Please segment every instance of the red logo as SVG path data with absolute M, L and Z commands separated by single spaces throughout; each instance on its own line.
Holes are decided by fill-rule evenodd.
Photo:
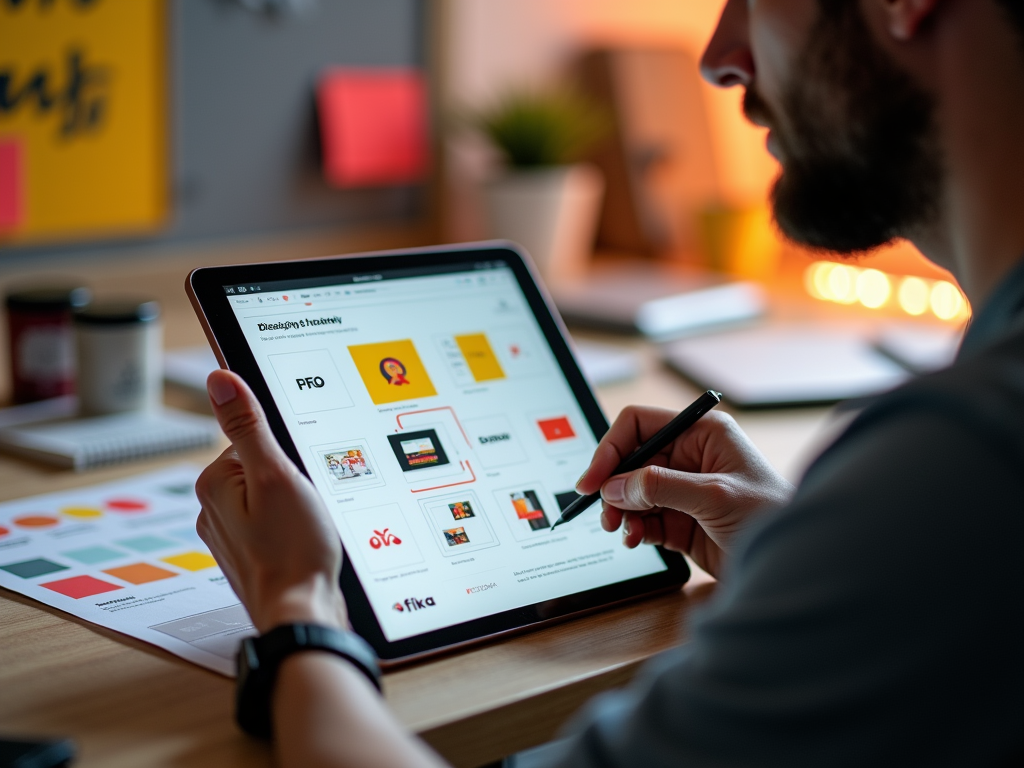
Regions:
M 410 383 L 406 377 L 407 370 L 404 364 L 396 358 L 389 357 L 381 360 L 379 367 L 382 375 L 386 380 L 389 385 L 400 386 Z
M 404 612 L 405 609 L 401 602 L 395 602 L 397 603 L 393 604 L 393 609 L 398 612 Z
M 576 437 L 568 418 L 563 416 L 563 417 L 541 420 L 537 422 L 545 438 L 549 442 Z
M 399 545 L 403 542 L 396 536 L 390 532 L 388 528 L 383 528 L 383 530 L 373 530 L 374 535 L 369 540 L 370 546 L 375 550 L 393 545 Z

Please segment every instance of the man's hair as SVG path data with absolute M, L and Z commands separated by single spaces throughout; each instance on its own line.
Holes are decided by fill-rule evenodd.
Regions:
M 997 3 L 1005 9 L 1016 27 L 1024 42 L 1024 0 L 996 0 Z

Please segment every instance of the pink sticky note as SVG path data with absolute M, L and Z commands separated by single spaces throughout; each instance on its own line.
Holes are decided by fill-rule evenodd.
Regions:
M 374 186 L 415 182 L 423 179 L 427 168 L 427 113 L 425 85 L 422 74 L 412 69 L 369 69 L 336 68 L 325 71 L 320 80 L 317 93 L 323 153 L 324 176 L 330 184 L 341 187 Z
M 20 140 L 10 137 L 0 138 L 0 230 L 13 229 L 20 225 L 24 214 L 23 195 L 24 178 L 23 173 L 22 145 Z

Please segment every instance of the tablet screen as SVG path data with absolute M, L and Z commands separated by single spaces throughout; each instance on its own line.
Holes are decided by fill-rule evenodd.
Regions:
M 617 538 L 601 530 L 596 508 L 552 533 L 551 525 L 574 495 L 574 483 L 588 464 L 597 442 L 511 267 L 500 261 L 320 278 L 224 287 L 228 301 L 304 464 L 337 525 L 343 544 L 386 638 L 395 641 L 490 615 L 667 570 L 655 547 L 623 548 Z

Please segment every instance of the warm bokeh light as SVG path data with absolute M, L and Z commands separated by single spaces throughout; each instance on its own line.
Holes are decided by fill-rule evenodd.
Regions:
M 893 286 L 898 285 L 896 296 L 898 305 L 903 312 L 913 316 L 921 316 L 929 310 L 938 318 L 947 321 L 961 321 L 970 315 L 970 307 L 957 286 L 945 280 L 931 280 L 914 276 L 894 276 L 873 268 L 869 269 L 831 262 L 819 261 L 809 265 L 804 274 L 805 288 L 810 295 L 821 300 L 843 304 L 859 303 L 870 309 L 878 309 L 887 305 L 893 293 Z
M 846 304 L 854 303 L 857 299 L 856 294 L 856 269 L 845 265 L 835 264 L 829 272 L 827 279 L 827 286 L 833 301 Z
M 856 283 L 856 295 L 861 304 L 866 307 L 874 309 L 885 305 L 891 294 L 891 285 L 888 276 L 876 269 L 866 269 L 857 276 Z
M 898 293 L 898 301 L 901 308 L 910 315 L 917 316 L 924 314 L 929 309 L 929 286 L 923 279 L 913 276 L 902 279 Z
M 963 309 L 965 303 L 959 290 L 952 284 L 946 281 L 938 281 L 932 286 L 930 298 L 930 305 L 934 314 L 941 319 L 950 320 L 958 316 Z

